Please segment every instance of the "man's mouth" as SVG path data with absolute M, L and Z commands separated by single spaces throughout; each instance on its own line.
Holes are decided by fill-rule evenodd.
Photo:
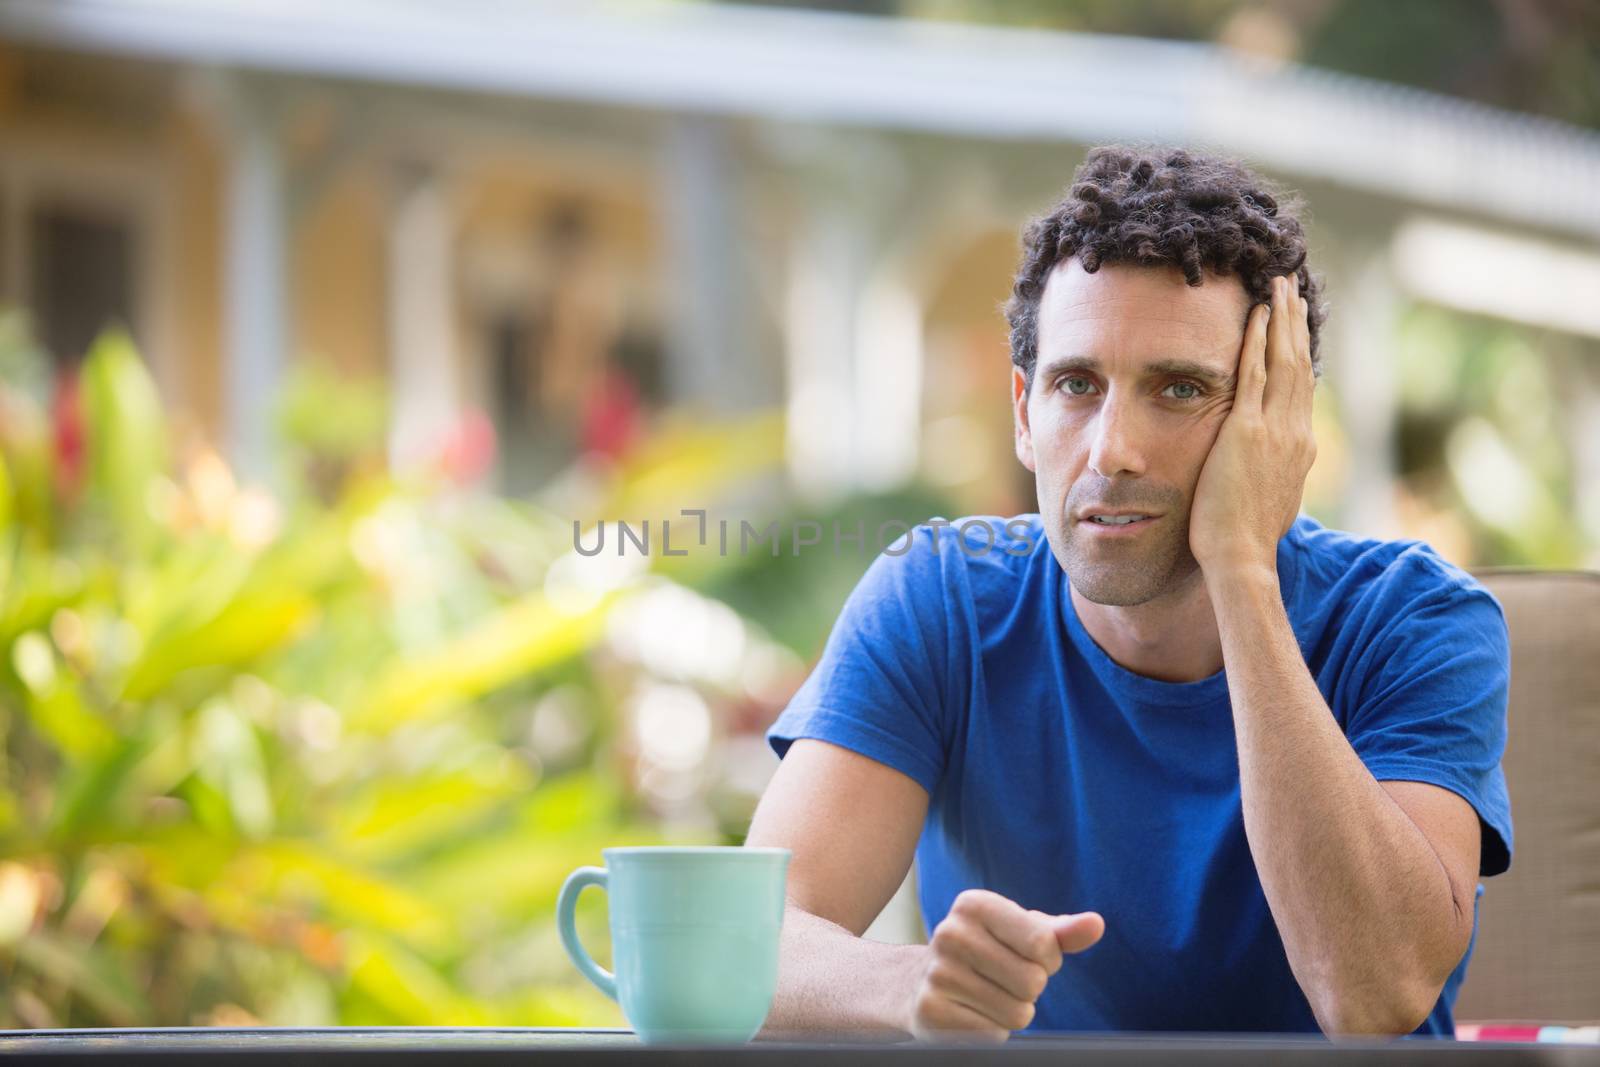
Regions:
M 1083 523 L 1105 533 L 1134 532 L 1149 526 L 1158 516 L 1145 513 L 1089 513 L 1083 517 Z

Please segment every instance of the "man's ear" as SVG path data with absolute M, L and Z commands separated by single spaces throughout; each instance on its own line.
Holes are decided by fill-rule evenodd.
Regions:
M 1026 469 L 1032 472 L 1036 472 L 1033 444 L 1028 416 L 1029 387 L 1027 378 L 1019 367 L 1013 366 L 1012 381 L 1012 402 L 1014 418 L 1015 448 L 1017 456 Z

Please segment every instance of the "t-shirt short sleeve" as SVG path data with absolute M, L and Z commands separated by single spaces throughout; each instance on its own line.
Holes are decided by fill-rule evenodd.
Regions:
M 765 736 L 779 757 L 800 737 L 824 740 L 869 757 L 908 775 L 932 794 L 946 766 L 954 694 L 960 690 L 965 656 L 956 649 L 961 616 L 950 587 L 960 578 L 950 570 L 961 563 L 942 552 L 936 530 L 920 526 L 877 556 L 846 601 L 814 669 Z
M 1483 830 L 1480 875 L 1491 876 L 1508 870 L 1512 845 L 1510 806 L 1501 764 L 1507 736 L 1507 705 L 1509 686 L 1509 638 L 1501 607 L 1486 589 L 1465 576 L 1421 600 L 1420 604 L 1396 612 L 1396 620 L 1380 639 L 1372 669 L 1347 725 L 1347 735 L 1353 748 L 1376 779 L 1421 781 L 1456 792 L 1475 808 Z

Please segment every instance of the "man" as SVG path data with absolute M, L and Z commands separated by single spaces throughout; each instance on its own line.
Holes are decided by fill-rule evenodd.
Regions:
M 923 526 L 876 560 L 845 606 L 818 665 L 768 735 L 782 762 L 756 814 L 748 843 L 792 848 L 780 981 L 767 1030 L 871 1030 L 1003 1040 L 1013 1030 L 1323 1031 L 1330 1034 L 1451 1034 L 1451 1007 L 1475 928 L 1478 879 L 1508 868 L 1512 833 L 1502 773 L 1509 646 L 1500 607 L 1474 580 L 1417 542 L 1380 542 L 1330 530 L 1297 513 L 1314 452 L 1311 417 L 1322 310 L 1295 210 L 1243 166 L 1182 151 L 1093 150 L 1060 205 L 1029 227 L 1010 304 L 1016 454 L 1035 476 L 1040 515 Z M 859 937 L 903 879 L 914 855 L 930 945 L 890 946 Z

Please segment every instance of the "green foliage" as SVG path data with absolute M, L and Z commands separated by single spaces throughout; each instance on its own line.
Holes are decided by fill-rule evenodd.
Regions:
M 551 917 L 561 879 L 610 844 L 731 839 L 743 829 L 703 821 L 668 830 L 633 783 L 640 757 L 618 724 L 642 669 L 602 646 L 609 622 L 667 579 L 636 573 L 587 598 L 557 594 L 546 580 L 570 546 L 570 525 L 540 508 L 434 485 L 402 485 L 355 459 L 375 435 L 381 404 L 343 394 L 337 408 L 368 413 L 351 435 L 321 431 L 309 392 L 290 399 L 285 417 L 307 454 L 329 453 L 340 471 L 288 505 L 236 483 L 221 459 L 203 450 L 175 462 L 152 381 L 125 336 L 105 337 L 84 364 L 78 394 L 88 438 L 81 485 L 67 479 L 36 387 L 18 388 L 31 364 L 19 334 L 0 332 L 0 635 L 0 1026 L 186 1025 L 258 1020 L 273 1024 L 621 1024 L 618 1009 L 580 979 L 561 953 Z M 763 418 L 747 425 L 669 435 L 602 494 L 641 507 L 765 470 L 778 452 L 782 426 Z M 590 893 L 578 909 L 587 940 L 604 957 L 603 903 Z M 720 709 L 727 694 L 706 683 L 706 701 Z
M 1314 2 L 1268 4 L 1253 0 L 1075 0 L 875 0 L 861 5 L 844 0 L 754 0 L 768 6 L 800 7 L 1190 41 L 1214 41 L 1251 50 L 1259 49 L 1314 66 L 1417 87 L 1592 127 L 1600 126 L 1600 6 L 1587 3 L 1517 3 L 1501 0 L 1318 0 Z
M 165 425 L 155 388 L 127 334 L 117 330 L 102 336 L 85 362 L 81 373 L 84 421 L 94 429 L 89 436 L 91 488 L 103 512 L 102 518 L 116 531 L 116 542 L 132 553 L 142 554 L 149 549 L 155 523 L 147 503 L 153 483 L 168 467 Z
M 385 393 L 376 381 L 344 378 L 320 361 L 305 361 L 295 366 L 289 375 L 278 408 L 278 432 L 302 488 L 324 501 L 334 501 L 345 491 L 351 480 L 376 471 L 388 426 L 388 406 Z
M 1457 313 L 1428 305 L 1415 305 L 1403 317 L 1397 345 L 1400 411 L 1397 441 L 1401 483 L 1420 505 L 1458 525 L 1469 543 L 1469 562 L 1554 567 L 1580 567 L 1591 548 L 1585 536 L 1578 493 L 1580 471 L 1566 441 L 1578 439 L 1576 421 L 1588 417 L 1579 407 L 1564 402 L 1563 387 L 1591 374 L 1592 354 L 1580 339 Z

